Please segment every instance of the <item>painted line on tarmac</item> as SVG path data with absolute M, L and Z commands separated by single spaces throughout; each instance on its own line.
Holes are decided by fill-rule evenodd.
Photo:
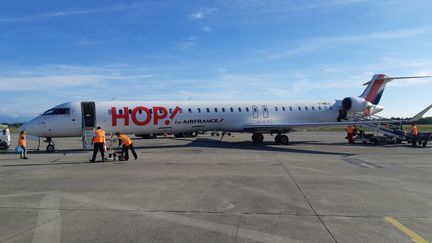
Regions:
M 33 239 L 32 243 L 61 242 L 61 224 L 60 199 L 57 193 L 53 193 L 45 196 L 42 200 L 40 204 L 41 209 L 38 216 L 37 221 L 37 225 L 34 232 Z
M 250 241 L 267 242 L 305 242 L 303 241 L 294 239 L 283 236 L 276 235 L 253 230 L 237 227 L 239 226 L 218 223 L 199 219 L 192 218 L 173 213 L 161 212 L 148 212 L 147 209 L 120 203 L 110 202 L 106 200 L 100 200 L 82 195 L 78 195 L 66 193 L 61 193 L 60 197 L 77 202 L 87 205 L 94 205 L 114 210 L 124 210 L 147 217 L 172 223 L 192 227 L 198 229 L 221 233 L 232 236 L 252 240 Z
M 424 239 L 420 236 L 403 225 L 398 221 L 395 219 L 391 217 L 384 217 L 384 219 L 401 231 L 411 238 L 412 241 L 418 243 L 427 243 L 430 242 Z

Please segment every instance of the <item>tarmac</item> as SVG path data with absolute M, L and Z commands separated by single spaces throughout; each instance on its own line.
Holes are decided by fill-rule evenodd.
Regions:
M 272 136 L 266 135 L 264 145 L 250 143 L 250 134 L 236 134 L 219 142 L 219 137 L 204 135 L 194 138 L 163 138 L 147 140 L 134 139 L 139 158 L 125 162 L 88 163 L 92 152 L 80 150 L 81 144 L 78 138 L 56 139 L 56 153 L 30 151 L 28 160 L 22 160 L 12 151 L 0 154 L 0 242 L 414 242 L 432 241 L 432 148 L 412 147 L 407 144 L 377 146 L 360 144 L 348 145 L 342 132 L 299 132 L 290 134 L 291 145 L 274 145 Z M 35 149 L 35 143 L 31 142 L 30 147 Z

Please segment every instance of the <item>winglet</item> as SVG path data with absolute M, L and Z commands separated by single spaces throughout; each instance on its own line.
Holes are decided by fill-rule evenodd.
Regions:
M 432 104 L 430 105 L 426 108 L 410 119 L 410 122 L 414 122 L 419 120 L 419 119 L 423 118 L 423 115 L 429 111 L 432 107 Z

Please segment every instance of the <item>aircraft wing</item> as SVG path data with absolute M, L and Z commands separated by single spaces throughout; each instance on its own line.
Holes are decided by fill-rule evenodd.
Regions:
M 429 111 L 432 107 L 432 103 L 431 105 L 427 107 L 419 113 L 417 114 L 412 118 L 411 118 L 410 122 L 414 122 L 419 120 L 419 119 L 423 118 L 423 115 Z
M 379 120 L 371 120 L 369 121 L 353 121 L 331 122 L 301 122 L 295 123 L 273 124 L 262 124 L 264 125 L 257 124 L 245 125 L 244 130 L 248 132 L 275 132 L 279 131 L 290 132 L 297 130 L 295 128 L 317 127 L 328 126 L 342 126 L 353 125 L 372 124 L 376 124 L 384 122 Z

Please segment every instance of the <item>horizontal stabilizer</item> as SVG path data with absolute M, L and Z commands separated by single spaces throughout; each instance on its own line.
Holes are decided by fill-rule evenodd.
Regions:
M 432 77 L 432 76 L 414 76 L 398 77 L 388 77 L 386 76 L 382 78 L 379 78 L 379 80 L 383 80 L 387 82 L 389 82 L 396 79 L 409 79 L 424 78 L 428 78 Z M 367 85 L 371 83 L 371 82 L 375 80 L 371 80 L 367 82 L 362 85 Z

